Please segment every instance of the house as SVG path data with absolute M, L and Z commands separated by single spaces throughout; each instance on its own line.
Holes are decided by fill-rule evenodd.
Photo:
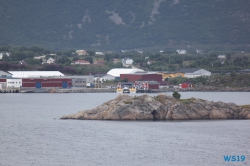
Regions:
M 10 55 L 11 54 L 7 52 L 5 53 L 0 53 L 0 59 L 2 59 L 5 54 L 8 58 Z
M 187 51 L 185 50 L 176 50 L 178 54 L 187 54 Z
M 133 64 L 133 60 L 129 58 L 126 58 L 122 59 L 123 66 L 124 65 L 132 65 Z
M 103 60 L 96 60 L 95 59 L 94 64 L 104 65 L 105 63 L 105 61 Z
M 44 59 L 45 60 L 46 59 L 46 55 L 44 55 L 40 56 L 34 57 L 34 59 Z
M 42 64 L 51 64 L 55 62 L 55 58 L 54 60 L 51 56 L 46 62 L 42 62 Z
M 78 60 L 73 63 L 71 64 L 75 64 L 86 65 L 90 64 L 90 62 L 85 60 Z
M 147 64 L 150 65 L 156 61 L 148 61 Z
M 193 78 L 201 76 L 210 76 L 211 74 L 212 73 L 204 69 L 192 68 L 185 68 L 181 69 L 174 72 L 179 72 L 184 73 L 184 77 L 189 78 Z
M 23 60 L 22 59 L 19 63 L 22 65 L 27 65 L 27 62 Z
M 222 65 L 223 63 L 224 65 L 225 59 L 226 61 L 226 56 L 224 55 L 218 55 L 218 58 Z
M 95 52 L 96 55 L 106 55 L 102 52 Z
M 120 59 L 113 59 L 113 63 L 115 64 L 121 61 Z
M 84 50 L 76 50 L 76 53 L 78 56 L 82 56 L 87 55 L 87 52 Z
M 203 54 L 203 50 L 197 49 L 196 52 L 198 54 Z

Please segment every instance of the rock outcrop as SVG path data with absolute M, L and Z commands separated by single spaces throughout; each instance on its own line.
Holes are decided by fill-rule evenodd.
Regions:
M 103 120 L 180 120 L 203 119 L 250 119 L 250 106 L 239 106 L 233 103 L 215 102 L 192 98 L 179 100 L 167 95 L 160 94 L 154 97 L 147 95 L 138 96 L 120 95 L 114 99 L 104 103 L 96 108 L 89 110 L 81 111 L 75 114 L 70 115 L 61 117 L 61 119 L 70 119 Z

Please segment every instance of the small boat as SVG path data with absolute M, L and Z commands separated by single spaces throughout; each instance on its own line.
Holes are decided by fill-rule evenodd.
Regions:
M 130 89 L 128 87 L 124 87 L 123 89 L 123 93 L 130 93 Z

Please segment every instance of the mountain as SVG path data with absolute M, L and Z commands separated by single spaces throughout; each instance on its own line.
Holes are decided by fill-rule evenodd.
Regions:
M 212 49 L 216 50 L 226 48 L 237 50 L 250 50 L 250 39 L 247 34 L 250 34 L 250 12 L 249 8 L 250 4 L 250 0 L 148 0 L 49 0 L 27 0 L 23 1 L 17 0 L 0 0 L 0 45 L 29 46 L 33 45 L 56 49 L 89 49 L 96 50 L 101 49 L 105 50 L 140 49 L 146 48 L 151 49 L 163 49 L 165 50 L 178 48 L 185 49 L 191 48 L 196 49 Z

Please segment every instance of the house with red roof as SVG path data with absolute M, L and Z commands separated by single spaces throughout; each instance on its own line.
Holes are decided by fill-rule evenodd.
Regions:
M 90 62 L 85 60 L 76 60 L 73 64 L 87 65 L 91 63 Z

